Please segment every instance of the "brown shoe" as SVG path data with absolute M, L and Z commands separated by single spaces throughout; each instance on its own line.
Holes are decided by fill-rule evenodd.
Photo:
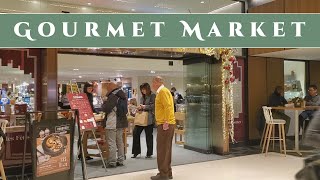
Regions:
M 160 176 L 160 174 L 155 175 L 157 176 L 153 176 L 152 175 L 151 180 L 169 180 L 169 178 L 164 176 Z
M 171 175 L 168 176 L 169 179 L 173 179 L 173 176 Z M 160 173 L 158 173 L 157 176 L 160 176 Z

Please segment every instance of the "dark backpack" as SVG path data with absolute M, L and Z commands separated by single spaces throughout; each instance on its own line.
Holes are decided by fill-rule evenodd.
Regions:
M 116 96 L 118 97 L 118 101 L 116 106 L 117 108 L 117 115 L 118 117 L 122 117 L 127 116 L 128 110 L 128 103 L 127 99 L 124 99 L 120 97 L 117 94 Z

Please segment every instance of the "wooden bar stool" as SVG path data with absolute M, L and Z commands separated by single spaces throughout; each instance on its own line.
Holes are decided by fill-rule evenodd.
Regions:
M 266 121 L 266 130 L 264 134 L 264 141 L 261 154 L 265 152 L 266 157 L 269 149 L 270 141 L 271 139 L 273 142 L 273 144 L 275 140 L 278 140 L 280 144 L 280 152 L 281 154 L 283 150 L 286 157 L 286 143 L 285 139 L 286 137 L 285 130 L 284 126 L 285 128 L 286 121 L 281 119 L 273 119 L 272 114 L 272 109 L 271 107 L 263 106 L 263 110 Z M 279 137 L 276 137 L 274 136 L 275 132 L 275 126 L 278 125 L 279 129 Z M 273 137 L 271 137 L 271 134 L 273 134 Z M 283 149 L 282 147 L 283 145 Z
M 185 113 L 176 112 L 175 114 L 175 118 L 177 123 L 176 126 L 177 126 L 174 132 L 175 140 L 175 144 L 182 145 L 184 145 L 185 141 L 184 143 L 185 127 Z M 179 135 L 179 139 L 178 141 L 178 137 Z

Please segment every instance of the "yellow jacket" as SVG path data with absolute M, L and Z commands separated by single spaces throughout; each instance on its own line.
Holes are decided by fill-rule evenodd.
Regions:
M 166 121 L 170 124 L 176 124 L 174 113 L 174 101 L 170 91 L 165 87 L 163 87 L 159 92 L 156 97 L 155 104 L 155 113 L 156 121 L 158 125 L 164 124 Z

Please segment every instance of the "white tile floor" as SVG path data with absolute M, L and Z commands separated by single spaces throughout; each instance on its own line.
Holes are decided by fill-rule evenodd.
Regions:
M 213 161 L 209 162 L 186 165 L 178 166 L 173 167 L 174 180 L 221 180 L 294 180 L 295 175 L 303 166 L 303 159 L 301 158 L 287 155 L 286 158 L 282 155 L 275 153 L 271 153 L 266 157 L 261 154 L 239 157 L 222 160 Z M 130 180 L 149 180 L 151 176 L 158 172 L 156 170 L 151 170 L 145 171 L 118 175 L 101 178 L 93 179 L 96 180 L 121 180 L 125 179 Z

